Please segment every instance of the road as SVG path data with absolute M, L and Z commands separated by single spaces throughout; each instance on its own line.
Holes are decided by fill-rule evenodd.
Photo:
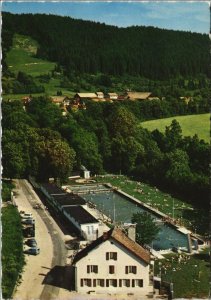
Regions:
M 67 250 L 64 243 L 64 236 L 48 212 L 44 209 L 33 209 L 33 206 L 37 203 L 41 203 L 41 201 L 29 183 L 25 180 L 15 180 L 16 185 L 15 194 L 15 202 L 18 207 L 18 211 L 23 210 L 32 213 L 35 220 L 35 236 L 38 243 L 38 247 L 40 248 L 40 254 L 36 256 L 26 256 L 26 265 L 22 277 L 22 282 L 17 288 L 13 296 L 14 299 L 19 299 L 23 300 L 28 299 L 40 299 L 46 300 L 58 297 L 60 288 L 64 279 L 66 267 L 65 266 L 67 258 Z

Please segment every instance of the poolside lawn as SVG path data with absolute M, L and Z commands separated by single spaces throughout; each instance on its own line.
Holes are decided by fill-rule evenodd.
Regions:
M 191 298 L 195 297 L 200 299 L 208 297 L 209 291 L 209 272 L 210 274 L 209 256 L 206 252 L 192 255 L 180 254 L 171 254 L 165 255 L 165 259 L 161 260 L 156 260 L 155 265 L 154 274 L 160 276 L 161 274 L 162 281 L 173 282 L 174 292 L 174 298 Z

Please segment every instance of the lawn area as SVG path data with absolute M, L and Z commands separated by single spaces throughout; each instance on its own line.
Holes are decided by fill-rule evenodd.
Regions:
M 194 208 L 189 204 L 168 194 L 161 191 L 156 187 L 151 186 L 145 183 L 132 180 L 125 176 L 121 175 L 122 176 L 111 176 L 97 177 L 97 182 L 104 183 L 110 183 L 112 186 L 120 188 L 123 191 L 149 205 L 168 215 L 177 219 L 178 223 L 193 231 L 203 235 L 207 233 L 208 227 L 207 225 L 209 221 L 208 219 L 209 217 L 207 213 Z
M 25 36 L 19 35 L 16 34 L 13 39 L 13 46 L 10 50 L 7 55 L 6 61 L 9 67 L 10 71 L 14 72 L 15 74 L 19 71 L 21 71 L 33 76 L 37 76 L 42 74 L 46 74 L 52 70 L 54 69 L 55 63 L 40 59 L 34 57 L 37 47 L 37 42 L 30 38 Z
M 169 118 L 160 119 L 143 122 L 142 121 L 141 126 L 151 131 L 157 129 L 163 132 L 165 131 L 165 127 L 170 125 L 173 119 L 175 119 L 179 122 L 182 129 L 183 136 L 192 136 L 195 134 L 197 134 L 199 138 L 204 140 L 209 143 L 210 141 L 210 114 L 200 114 L 196 115 L 178 116 L 177 116 Z
M 195 297 L 200 299 L 208 297 L 209 291 L 209 280 L 210 268 L 208 250 L 198 254 L 191 255 L 181 254 L 171 254 L 165 255 L 165 259 L 159 260 L 155 260 L 155 268 L 154 274 L 159 276 L 159 278 L 161 274 L 162 281 L 173 282 L 174 292 L 174 298 L 187 298 L 189 299 Z

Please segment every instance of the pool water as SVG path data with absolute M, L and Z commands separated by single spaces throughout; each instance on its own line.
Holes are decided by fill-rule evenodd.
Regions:
M 133 214 L 139 212 L 143 212 L 147 210 L 130 201 L 125 197 L 114 191 L 108 188 L 108 191 L 105 191 L 106 187 L 102 185 L 97 187 L 96 193 L 88 192 L 82 195 L 81 196 L 86 200 L 96 204 L 97 209 L 116 222 L 121 223 L 131 223 L 131 219 Z M 182 233 L 168 225 L 159 222 L 160 230 L 155 240 L 153 241 L 151 246 L 156 250 L 163 250 L 170 249 L 173 247 L 188 247 L 188 242 L 187 235 Z M 159 220 L 159 218 L 152 213 L 150 213 L 153 218 Z M 70 187 L 76 193 L 81 190 L 74 188 Z M 87 186 L 82 189 L 88 191 Z M 102 192 L 98 191 L 101 189 L 105 190 Z M 94 190 L 93 186 L 90 191 Z

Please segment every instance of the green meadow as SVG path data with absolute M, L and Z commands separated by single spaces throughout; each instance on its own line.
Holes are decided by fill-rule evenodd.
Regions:
M 20 71 L 24 72 L 32 76 L 38 76 L 44 74 L 46 74 L 54 69 L 55 63 L 40 59 L 36 58 L 35 56 L 37 49 L 38 45 L 36 41 L 29 37 L 24 36 L 16 34 L 13 39 L 13 46 L 10 50 L 7 55 L 6 61 L 9 67 L 10 71 L 15 73 L 16 74 Z
M 199 138 L 209 143 L 210 141 L 210 115 L 209 113 L 207 114 L 190 115 L 182 116 L 177 116 L 169 118 L 160 119 L 143 122 L 142 121 L 141 126 L 149 130 L 150 131 L 157 129 L 162 132 L 165 132 L 165 128 L 171 124 L 172 120 L 176 119 L 180 124 L 182 131 L 183 136 L 193 136 L 197 134 Z

